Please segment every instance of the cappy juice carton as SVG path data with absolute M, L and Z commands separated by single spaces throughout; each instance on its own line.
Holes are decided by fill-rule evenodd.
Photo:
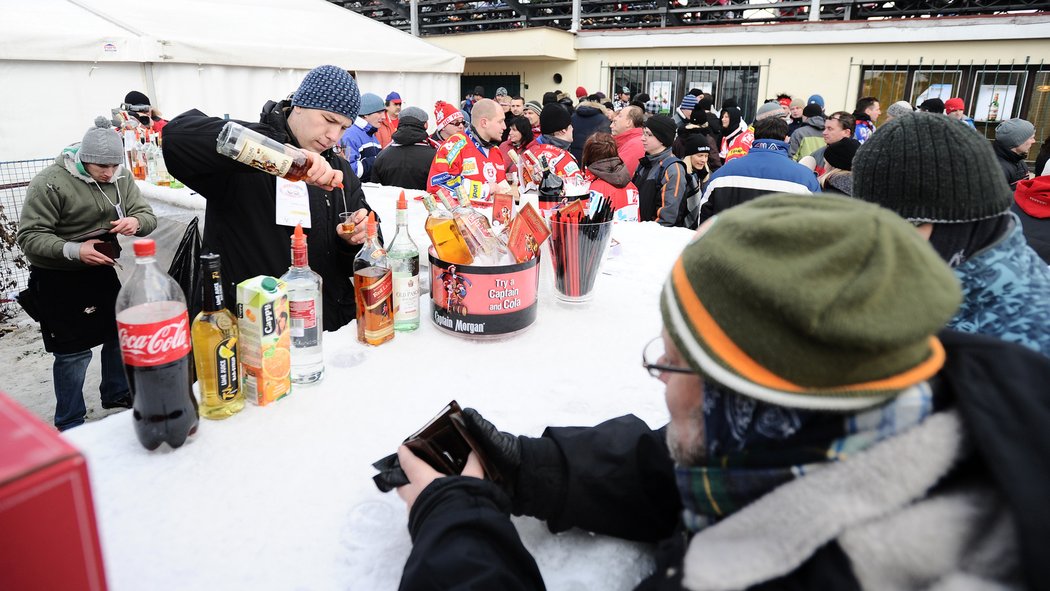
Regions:
M 239 350 L 242 381 L 241 388 L 247 400 L 261 406 L 268 405 L 291 392 L 289 310 L 286 282 L 273 277 L 261 275 L 241 282 L 237 287 L 237 312 L 240 335 Z

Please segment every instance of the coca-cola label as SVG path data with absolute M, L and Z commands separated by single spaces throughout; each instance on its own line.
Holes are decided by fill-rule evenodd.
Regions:
M 179 315 L 159 322 L 139 324 L 117 322 L 118 331 L 124 363 L 131 366 L 148 367 L 161 365 L 176 361 L 189 354 L 191 349 L 188 314 L 184 309 Z

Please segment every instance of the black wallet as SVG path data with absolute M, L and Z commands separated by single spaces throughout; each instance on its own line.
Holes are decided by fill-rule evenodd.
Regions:
M 97 229 L 81 234 L 70 239 L 70 241 L 79 242 L 84 242 L 91 239 L 99 239 L 101 242 L 94 244 L 94 249 L 104 255 L 114 260 L 119 259 L 122 249 L 117 240 L 117 235 L 105 229 Z
M 501 476 L 487 459 L 480 447 L 468 431 L 462 415 L 462 410 L 454 399 L 424 426 L 402 443 L 441 474 L 456 475 L 461 473 L 471 452 L 475 453 L 480 461 L 486 478 L 495 482 L 501 482 Z M 385 492 L 409 482 L 400 466 L 396 452 L 372 464 L 379 472 L 373 479 L 380 491 Z

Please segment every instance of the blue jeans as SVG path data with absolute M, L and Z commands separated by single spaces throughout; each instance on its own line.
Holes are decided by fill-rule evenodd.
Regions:
M 83 393 L 83 386 L 88 366 L 92 357 L 92 350 L 88 350 L 69 354 L 54 354 L 53 374 L 56 399 L 55 426 L 61 431 L 83 424 L 86 414 L 86 410 Z M 130 395 L 118 340 L 115 338 L 103 344 L 101 355 L 101 366 L 102 380 L 99 388 L 102 401 L 107 403 L 118 401 Z

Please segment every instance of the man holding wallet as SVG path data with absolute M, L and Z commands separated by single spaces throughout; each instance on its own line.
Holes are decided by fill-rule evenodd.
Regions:
M 124 153 L 122 141 L 107 119 L 99 116 L 80 142 L 64 149 L 55 162 L 31 179 L 22 211 L 16 240 L 31 265 L 28 288 L 18 295 L 21 306 L 40 323 L 45 349 L 54 355 L 53 375 L 57 403 L 54 422 L 59 431 L 83 424 L 86 412 L 82 389 L 93 346 L 102 345 L 102 381 L 100 387 L 102 408 L 131 408 L 131 397 L 122 361 L 115 320 L 115 301 L 121 285 L 113 267 L 120 251 L 117 235 L 144 236 L 153 231 L 158 221 L 136 185 L 133 177 L 122 168 Z
M 548 427 L 539 438 L 504 434 L 472 409 L 463 409 L 461 423 L 478 446 L 452 475 L 404 445 L 396 454 L 407 484 L 382 466 L 378 478 L 395 485 L 408 507 L 413 549 L 403 573 L 400 589 L 543 589 L 544 581 L 508 515 L 543 518 L 553 533 L 573 528 L 655 544 L 655 568 L 636 589 L 812 589 L 1041 588 L 1050 577 L 1045 549 L 1050 520 L 1044 504 L 1050 493 L 1047 385 L 1050 381 L 1050 359 L 1011 342 L 941 330 L 960 304 L 961 290 L 951 271 L 912 226 L 888 210 L 835 196 L 820 198 L 781 194 L 761 197 L 727 211 L 707 222 L 678 258 L 659 298 L 664 330 L 643 349 L 642 367 L 662 382 L 671 422 L 656 431 L 631 414 L 591 427 Z M 491 464 L 500 477 L 491 479 L 485 464 Z

